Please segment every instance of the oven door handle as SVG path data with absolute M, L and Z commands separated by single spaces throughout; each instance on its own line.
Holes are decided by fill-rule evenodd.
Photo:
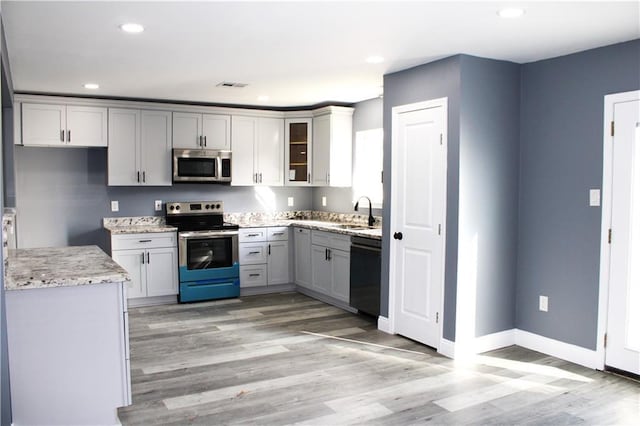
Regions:
M 179 238 L 183 239 L 194 238 L 220 237 L 226 237 L 240 234 L 236 231 L 222 230 L 224 231 L 208 231 L 204 232 L 200 231 L 192 232 L 182 232 L 178 233 Z

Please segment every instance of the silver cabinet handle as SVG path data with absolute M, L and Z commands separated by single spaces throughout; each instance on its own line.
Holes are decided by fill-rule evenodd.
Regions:
M 143 183 L 146 183 L 146 173 L 144 170 L 142 174 L 143 178 Z
M 65 132 L 64 130 L 60 130 L 60 141 L 63 142 L 65 141 L 64 135 L 65 137 Z
M 275 232 L 271 235 L 282 235 L 285 233 L 283 232 Z
M 259 183 L 262 183 L 262 173 L 259 173 Z
M 259 254 L 261 252 L 257 251 L 254 251 L 247 253 L 251 255 L 255 254 Z
M 325 260 L 328 260 L 328 250 L 329 249 L 325 248 Z
M 140 180 L 140 171 L 138 171 L 137 174 L 137 181 L 139 184 Z
M 139 243 L 147 243 L 153 241 L 150 239 L 147 239 L 143 240 L 139 240 Z
M 147 252 L 147 264 L 150 264 L 150 254 L 151 253 Z
M 249 274 L 250 277 L 258 277 L 261 275 L 259 274 L 255 273 L 253 274 Z
M 328 256 L 327 260 L 330 261 L 332 260 L 331 251 L 331 249 L 327 249 Z
M 199 138 L 199 146 L 201 147 L 203 146 L 202 135 L 201 135 L 197 138 Z
M 269 243 L 268 248 L 268 255 L 271 255 L 271 246 Z
M 71 130 L 67 130 L 67 142 L 71 142 Z
M 144 253 L 145 252 L 141 253 L 141 263 L 144 264 L 145 264 L 145 257 Z
M 204 139 L 204 147 L 208 146 L 207 145 L 207 138 L 205 134 Z
M 311 178 L 310 173 L 308 173 L 308 177 L 307 182 L 310 183 L 311 183 Z
M 249 237 L 253 237 L 260 236 L 260 234 L 256 233 L 251 233 L 253 234 L 248 234 L 245 236 Z

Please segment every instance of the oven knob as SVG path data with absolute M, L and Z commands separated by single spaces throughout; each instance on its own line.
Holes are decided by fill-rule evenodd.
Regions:
M 174 210 L 174 206 L 172 205 L 168 208 L 173 211 Z
M 208 205 L 207 203 L 205 206 L 205 209 L 209 209 L 210 207 L 209 203 Z
M 220 209 L 221 205 L 220 204 L 216 204 L 216 208 L 219 209 Z
M 176 205 L 175 209 L 176 211 L 180 210 L 180 206 L 178 205 Z

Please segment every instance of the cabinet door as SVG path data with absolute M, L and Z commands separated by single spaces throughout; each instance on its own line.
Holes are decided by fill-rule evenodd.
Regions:
M 66 107 L 62 105 L 38 104 L 22 103 L 22 143 L 26 146 L 32 145 L 51 146 L 64 146 L 66 142 L 66 137 L 63 133 L 66 129 Z
M 295 265 L 295 284 L 312 289 L 311 276 L 311 230 L 299 228 L 294 228 L 294 251 L 295 255 L 294 259 Z
M 165 111 L 159 111 L 143 110 L 141 113 L 141 162 L 140 166 L 142 173 L 142 184 L 158 186 L 171 186 L 172 181 L 171 170 L 171 162 L 172 158 L 171 151 L 171 129 L 172 125 L 171 116 L 171 112 Z
M 126 283 L 127 293 L 127 298 L 131 299 L 133 298 L 146 297 L 146 280 L 145 265 L 143 262 L 143 256 L 145 256 L 145 250 L 141 249 L 136 250 L 119 250 L 111 252 L 113 260 L 125 269 L 131 277 L 131 281 Z
M 178 293 L 177 248 L 155 248 L 146 250 L 146 260 L 147 296 L 151 297 L 154 296 L 177 295 Z
M 256 184 L 256 176 L 254 160 L 255 160 L 255 154 L 254 150 L 257 140 L 258 122 L 257 118 L 237 116 L 232 116 L 231 120 L 232 130 L 232 144 L 233 148 L 232 161 L 232 185 L 243 185 L 247 186 Z
M 346 251 L 330 249 L 330 260 L 332 268 L 332 281 L 331 296 L 337 299 L 349 303 L 350 267 L 350 253 Z
M 312 245 L 311 248 L 312 283 L 312 289 L 320 293 L 331 296 L 332 280 L 332 270 L 331 263 L 327 258 L 327 248 L 322 246 Z
M 231 150 L 231 144 L 230 137 L 231 133 L 230 126 L 231 128 L 230 116 L 225 115 L 203 114 L 202 119 L 202 131 L 204 148 L 210 149 Z
M 284 179 L 284 120 L 273 118 L 259 118 L 259 134 L 257 148 L 256 164 L 258 176 L 258 184 L 269 186 L 282 186 Z
M 268 243 L 268 285 L 283 284 L 289 283 L 289 245 L 288 241 L 277 241 Z
M 172 144 L 173 148 L 200 149 L 203 147 L 202 130 L 202 114 L 196 113 L 189 113 L 173 112 L 173 140 Z
M 107 117 L 108 115 L 107 108 L 68 105 L 66 113 L 67 143 L 72 146 L 103 147 L 107 147 L 107 138 L 108 132 L 107 125 L 108 121 Z
M 329 186 L 330 154 L 331 120 L 330 114 L 313 118 L 313 163 L 312 184 L 315 186 Z
M 140 159 L 140 111 L 132 109 L 123 109 L 109 108 L 109 135 L 108 158 L 108 185 L 113 186 L 125 186 L 138 185 L 140 169 L 139 165 Z
M 285 155 L 285 171 L 284 184 L 287 186 L 307 186 L 311 185 L 312 163 L 312 118 L 306 119 L 289 119 L 285 120 L 285 145 L 284 149 Z

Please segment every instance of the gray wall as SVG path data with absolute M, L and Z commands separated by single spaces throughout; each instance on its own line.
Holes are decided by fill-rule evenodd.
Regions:
M 589 207 L 588 189 L 601 187 L 603 154 L 603 107 L 606 94 L 640 89 L 640 39 L 553 59 L 522 65 L 522 75 L 519 246 L 516 325 L 520 329 L 590 349 L 596 349 L 598 303 L 601 208 Z M 545 313 L 538 310 L 538 295 L 549 296 L 549 311 Z
M 480 336 L 514 328 L 515 322 L 515 294 L 516 282 L 518 214 L 520 68 L 518 64 L 463 55 L 460 60 L 461 66 L 460 137 L 458 248 L 459 252 L 458 290 L 469 296 L 475 294 L 476 315 L 468 320 L 469 337 Z
M 313 209 L 319 211 L 323 211 L 347 213 L 354 213 L 353 193 L 352 188 L 340 188 L 320 187 L 313 190 Z M 381 97 L 368 100 L 354 104 L 353 125 L 353 142 L 355 145 L 355 134 L 359 131 L 374 129 L 383 127 L 383 101 Z M 368 204 L 364 200 L 360 209 L 360 214 L 368 214 Z M 373 215 L 382 215 L 382 209 L 373 209 Z M 327 196 L 327 206 L 322 206 L 322 196 Z
M 460 108 L 460 56 L 456 56 L 384 76 L 383 120 L 384 126 L 384 170 L 387 171 L 383 186 L 385 200 L 391 200 L 391 115 L 392 107 L 448 96 L 448 144 L 447 195 L 447 236 L 446 245 L 445 284 L 444 337 L 450 340 L 455 340 L 455 328 L 458 240 L 458 187 Z M 381 316 L 388 316 L 389 268 L 389 253 L 390 223 L 385 219 L 383 227 Z M 388 218 L 390 214 L 389 202 L 383 205 L 383 217 Z
M 202 185 L 186 184 L 169 187 L 106 187 L 107 150 L 99 148 L 49 148 L 16 146 L 14 150 L 16 175 L 18 244 L 21 248 L 48 246 L 95 244 L 107 249 L 107 233 L 102 230 L 102 217 L 160 215 L 164 213 L 154 211 L 154 200 L 177 201 L 216 199 L 224 200 L 226 212 L 269 211 L 272 205 L 276 211 L 293 210 L 307 210 L 311 208 L 311 189 L 303 188 L 236 187 L 208 184 Z M 110 200 L 119 200 L 120 211 L 114 214 L 110 211 Z M 287 207 L 287 199 L 294 196 L 294 207 Z M 261 196 L 268 201 L 263 202 Z

